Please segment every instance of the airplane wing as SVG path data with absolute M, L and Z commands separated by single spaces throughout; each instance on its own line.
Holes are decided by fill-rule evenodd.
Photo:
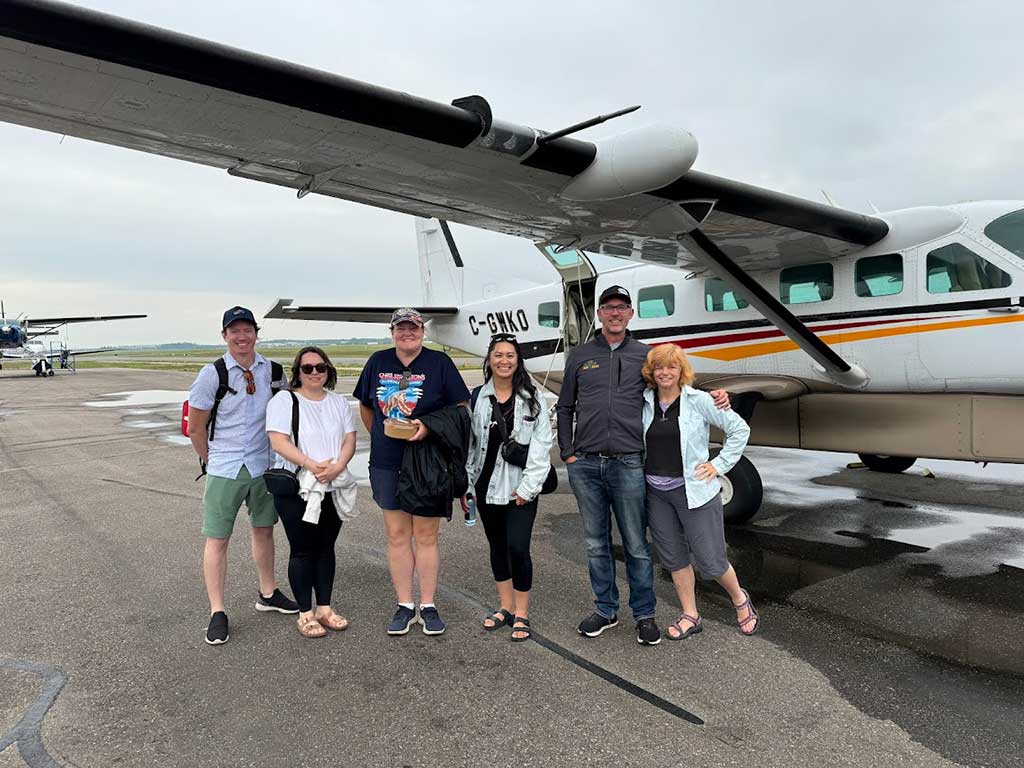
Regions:
M 241 177 L 297 189 L 299 196 L 316 193 L 426 217 L 434 217 L 549 243 L 690 270 L 708 268 L 742 293 L 829 371 L 843 373 L 845 364 L 771 296 L 752 295 L 746 272 L 835 257 L 880 241 L 889 231 L 885 221 L 691 170 L 698 148 L 689 132 L 661 125 L 635 129 L 596 143 L 495 118 L 485 98 L 471 95 L 443 104 L 97 12 L 45 0 L 0 0 L 0 120 L 209 165 Z
M 123 315 L 79 317 L 37 318 L 28 318 L 29 326 L 58 326 L 81 323 L 146 318 L 146 314 L 135 314 L 131 315 Z
M 396 306 L 380 307 L 339 307 L 317 306 L 291 306 L 293 299 L 287 298 L 278 300 L 263 317 L 270 319 L 287 319 L 379 323 L 388 324 Z M 458 307 L 416 307 L 425 321 L 435 317 L 454 316 L 458 311 Z

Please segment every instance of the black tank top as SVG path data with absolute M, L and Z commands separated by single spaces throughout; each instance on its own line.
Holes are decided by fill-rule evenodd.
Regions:
M 646 454 L 644 470 L 647 475 L 666 477 L 684 477 L 678 420 L 680 413 L 680 398 L 677 398 L 664 413 L 655 395 L 654 419 L 646 434 Z

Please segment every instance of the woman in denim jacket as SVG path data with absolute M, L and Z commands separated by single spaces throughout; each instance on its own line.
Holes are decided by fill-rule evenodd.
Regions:
M 501 607 L 483 620 L 483 626 L 488 632 L 512 624 L 512 642 L 522 642 L 530 638 L 529 601 L 532 584 L 532 563 L 529 548 L 541 488 L 549 472 L 553 433 L 549 417 L 523 363 L 516 337 L 510 334 L 497 334 L 491 338 L 484 366 L 485 384 L 474 393 L 471 443 L 467 463 L 470 496 L 475 497 L 490 547 L 490 560 Z M 506 462 L 501 451 L 501 431 L 497 419 L 504 419 L 506 432 L 512 441 L 528 447 L 524 469 Z M 462 501 L 464 511 L 468 508 L 465 496 Z
M 642 424 L 645 436 L 648 521 L 661 563 L 671 571 L 673 582 L 684 613 L 667 629 L 671 640 L 680 640 L 702 631 L 702 620 L 696 608 L 694 567 L 695 563 L 703 579 L 714 579 L 730 594 L 741 632 L 752 636 L 759 627 L 758 615 L 726 557 L 720 475 L 729 471 L 740 458 L 750 435 L 749 427 L 737 413 L 716 408 L 710 395 L 691 387 L 693 372 L 684 352 L 678 346 L 667 344 L 652 348 L 641 371 L 650 388 L 646 390 Z M 721 428 L 726 438 L 718 457 L 709 461 L 709 425 Z

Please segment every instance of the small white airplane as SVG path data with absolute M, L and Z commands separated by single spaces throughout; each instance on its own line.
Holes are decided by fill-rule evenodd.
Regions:
M 725 386 L 752 425 L 754 444 L 859 452 L 877 467 L 897 469 L 915 456 L 1024 463 L 1024 362 L 1021 358 L 1024 284 L 1024 201 L 906 209 L 869 217 L 693 170 L 699 148 L 692 134 L 675 126 L 655 125 L 626 131 L 594 143 L 571 135 L 636 108 L 631 108 L 550 132 L 496 118 L 484 97 L 468 96 L 443 104 L 69 5 L 41 0 L 0 0 L 0 120 L 208 165 L 234 176 L 294 188 L 300 198 L 313 193 L 516 235 L 538 243 L 563 280 L 498 298 L 433 309 L 432 337 L 475 352 L 493 328 L 523 333 L 535 372 L 554 383 L 565 348 L 588 334 L 593 327 L 594 297 L 604 284 L 621 283 L 632 290 L 639 311 L 631 326 L 644 341 L 678 343 L 691 351 L 703 386 Z M 760 481 L 751 467 L 733 475 L 732 519 L 752 515 Z M 646 265 L 599 275 L 580 250 L 612 255 Z M 278 308 L 280 314 L 311 319 L 350 319 L 353 308 Z
M 92 354 L 111 351 L 110 347 L 73 349 L 60 342 L 55 348 L 38 340 L 44 337 L 57 335 L 60 329 L 70 324 L 144 318 L 145 314 L 84 317 L 53 317 L 30 319 L 22 315 L 8 320 L 2 303 L 0 303 L 0 370 L 4 360 L 30 361 L 37 377 L 54 377 L 53 361 L 57 361 L 60 368 L 73 370 L 74 360 L 77 355 Z

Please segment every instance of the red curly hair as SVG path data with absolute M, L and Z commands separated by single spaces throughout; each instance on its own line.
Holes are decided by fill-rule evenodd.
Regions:
M 680 371 L 680 388 L 685 384 L 692 384 L 694 377 L 694 372 L 686 354 L 681 348 L 673 344 L 662 344 L 652 348 L 649 353 L 642 369 L 643 378 L 653 388 L 657 389 L 657 384 L 654 378 L 655 369 L 663 367 L 678 367 Z

